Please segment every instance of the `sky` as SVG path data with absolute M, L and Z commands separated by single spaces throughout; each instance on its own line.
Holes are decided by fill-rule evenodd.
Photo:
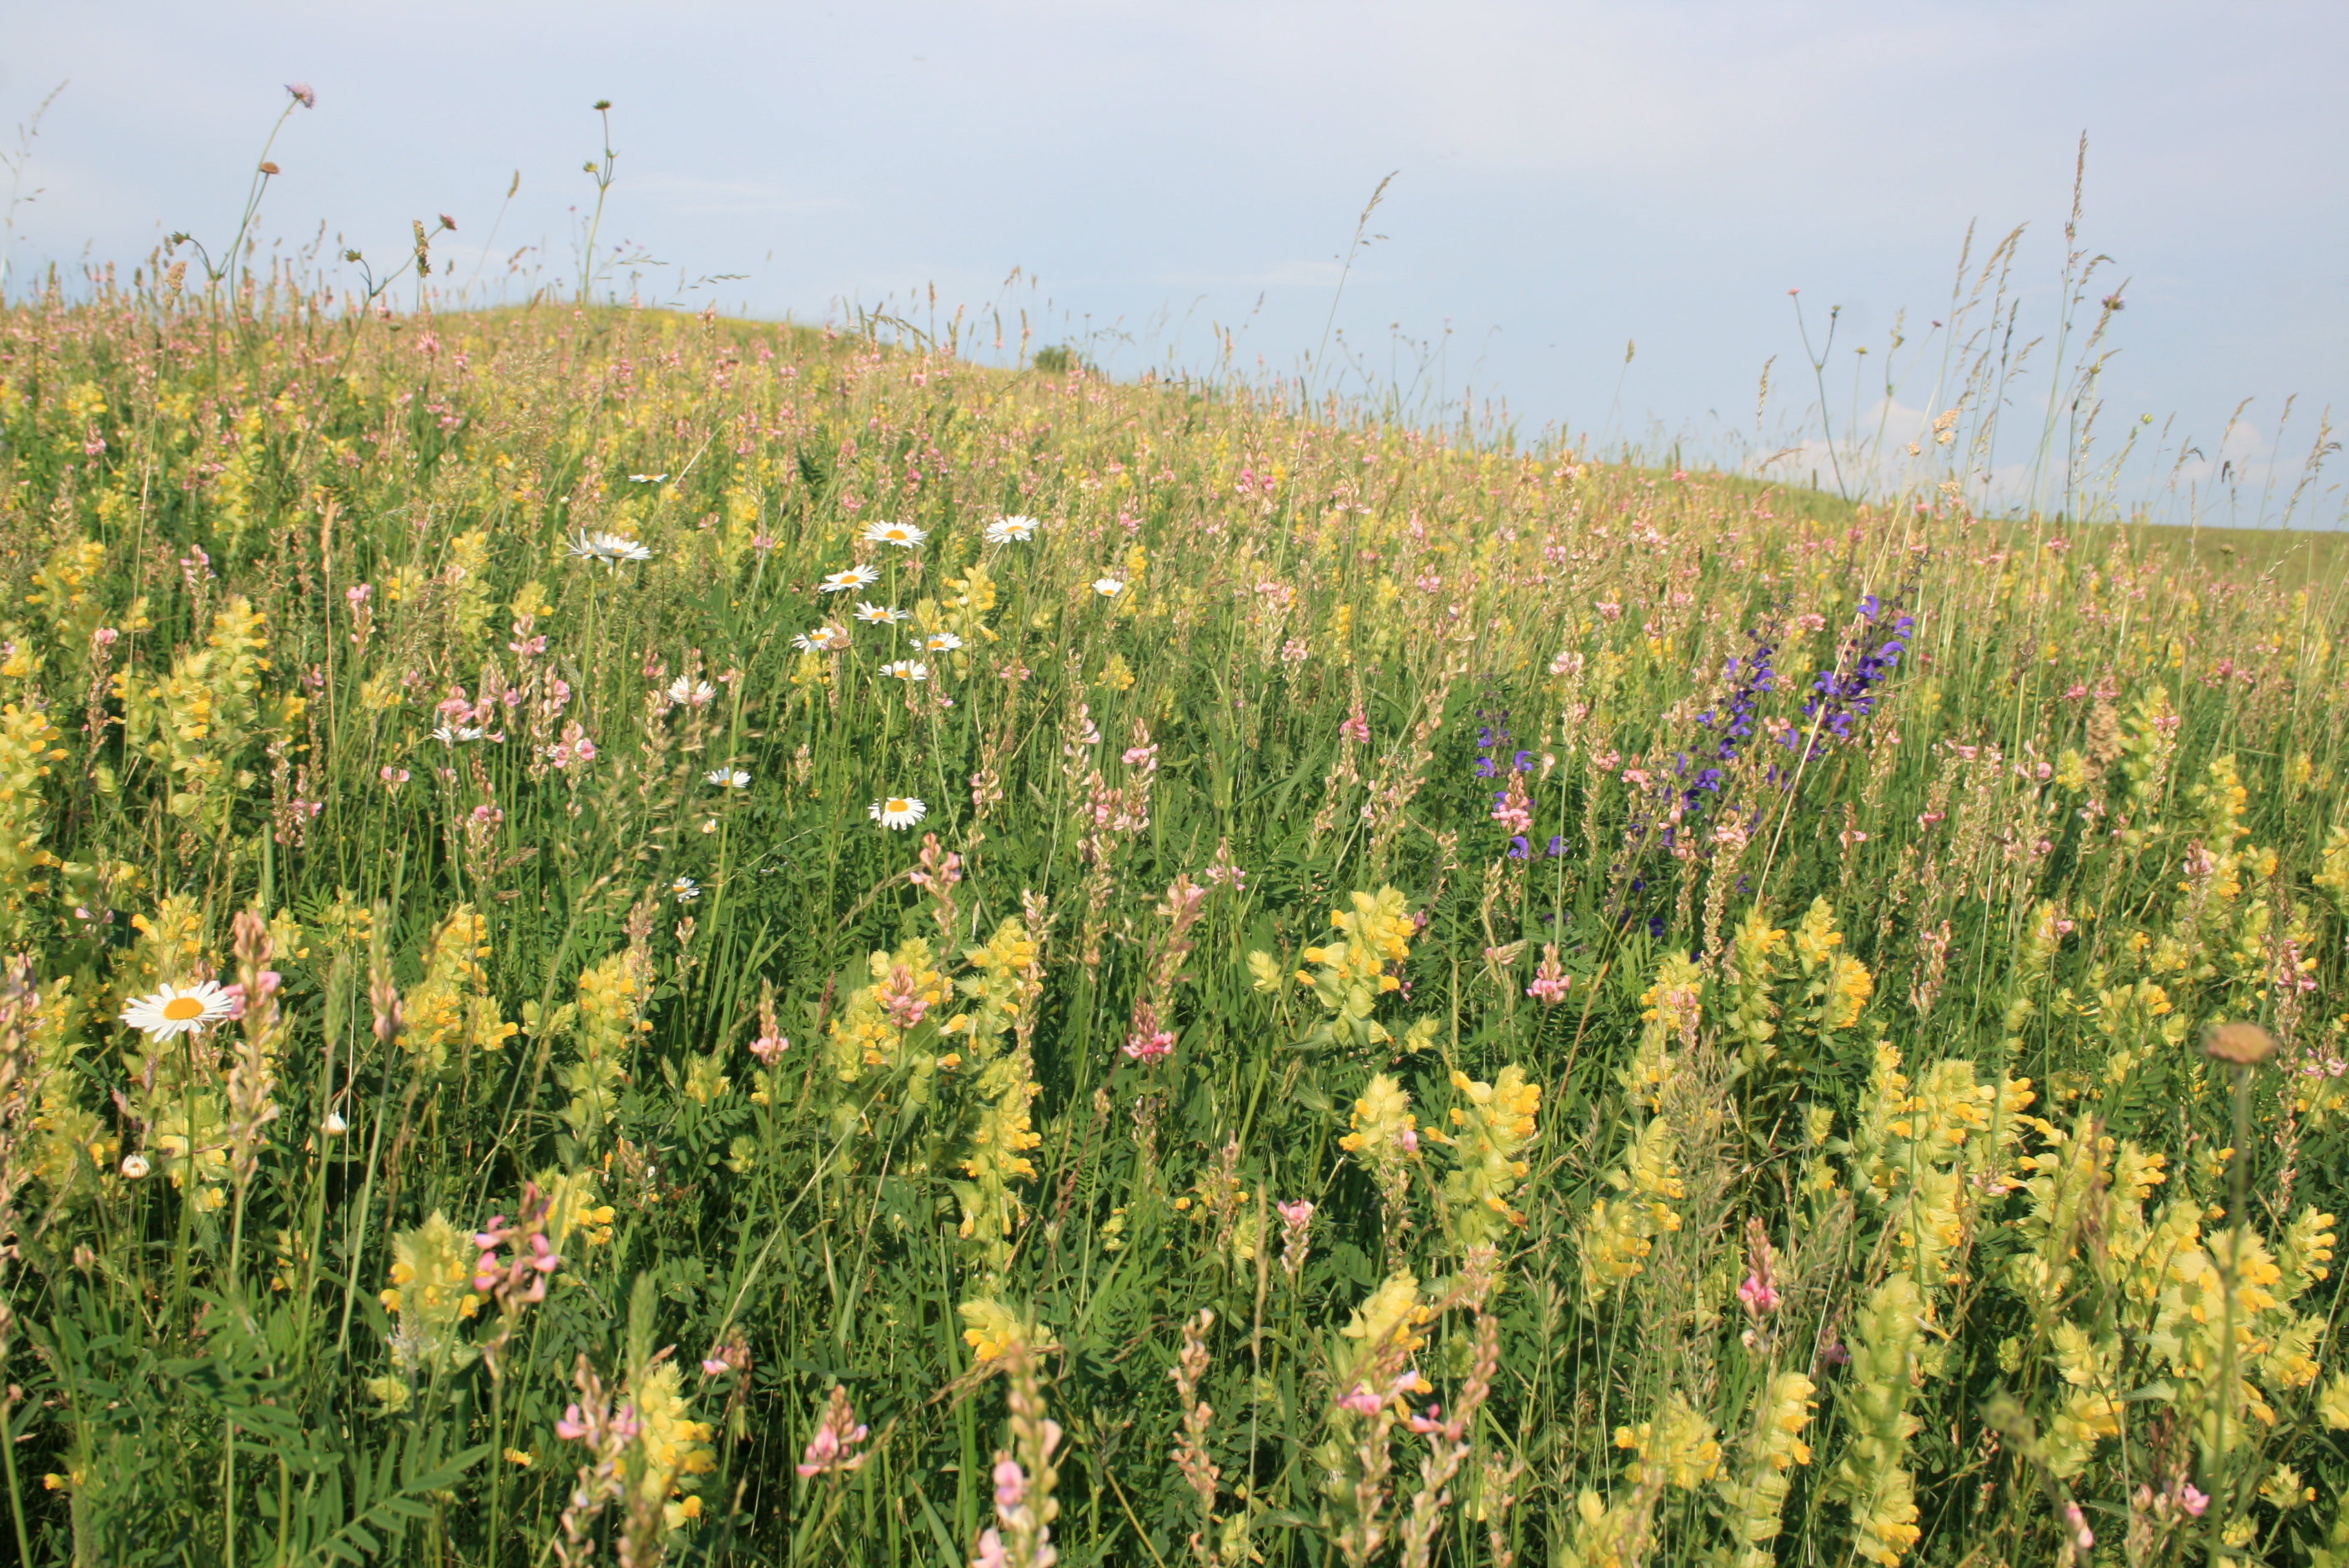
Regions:
M 1818 467 L 1821 431 L 1884 425 L 1899 440 L 1935 408 L 1958 263 L 2023 227 L 2009 277 L 2018 341 L 2041 340 L 2011 393 L 2012 428 L 2036 431 L 2045 413 L 2080 138 L 2088 137 L 2077 250 L 2096 257 L 2080 323 L 2117 294 L 2102 377 L 2104 450 L 2139 425 L 2126 498 L 2153 499 L 2177 474 L 2236 521 L 2277 521 L 2330 406 L 2349 418 L 2349 8 L 2333 0 L 1423 0 L 784 4 L 414 3 L 402 6 L 0 1 L 0 130 L 14 132 L 61 81 L 21 173 L 8 261 L 16 287 L 50 265 L 137 264 L 172 230 L 223 243 L 291 81 L 317 93 L 277 134 L 260 234 L 398 264 L 413 219 L 455 218 L 436 285 L 475 301 L 575 285 L 580 224 L 595 194 L 581 163 L 605 148 L 593 100 L 610 98 L 614 174 L 598 242 L 644 259 L 603 273 L 623 298 L 812 322 L 867 310 L 986 322 L 969 353 L 1017 355 L 1023 309 L 1037 346 L 1071 340 L 1110 373 L 1215 369 L 1383 397 L 1425 420 L 1505 412 L 1517 432 L 1713 460 Z M 2338 523 L 2337 472 L 2305 493 L 2292 521 Z M 1808 364 L 1796 304 L 1816 351 L 1837 310 L 1825 374 Z

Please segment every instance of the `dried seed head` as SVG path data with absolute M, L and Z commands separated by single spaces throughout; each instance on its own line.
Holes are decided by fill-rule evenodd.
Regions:
M 2253 1067 L 2268 1059 L 2277 1050 L 2277 1043 L 2266 1030 L 2253 1024 L 2237 1022 L 2220 1025 L 2209 1030 L 2203 1047 L 2209 1057 L 2239 1066 Z

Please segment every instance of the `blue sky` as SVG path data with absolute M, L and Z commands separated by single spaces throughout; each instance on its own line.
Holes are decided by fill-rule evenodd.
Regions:
M 1817 418 L 1787 290 L 1815 315 L 1840 304 L 1829 413 L 1850 413 L 1853 346 L 1872 346 L 1862 403 L 1880 404 L 1885 339 L 1905 306 L 1912 350 L 1946 307 L 1968 224 L 1982 246 L 2027 223 L 2014 273 L 2023 338 L 2054 330 L 2077 138 L 2090 134 L 2082 244 L 2114 258 L 2097 290 L 2128 280 L 2104 387 L 2113 423 L 2145 413 L 2240 475 L 2295 474 L 2326 405 L 2349 412 L 2348 8 L 2336 4 L 2068 0 L 1644 0 L 1601 4 L 932 3 L 406 5 L 1 4 L 0 127 L 16 124 L 62 79 L 25 179 L 41 195 L 16 211 L 14 268 L 138 259 L 177 227 L 215 242 L 233 231 L 249 171 L 291 79 L 314 84 L 320 101 L 285 128 L 263 230 L 292 245 L 316 234 L 396 258 L 413 218 L 450 212 L 460 231 L 439 249 L 480 298 L 525 244 L 515 278 L 569 276 L 598 96 L 612 98 L 618 175 L 603 232 L 660 259 L 637 283 L 646 299 L 818 320 L 851 303 L 1028 311 L 1042 343 L 1091 333 L 1093 357 L 1115 371 L 1208 363 L 1218 327 L 1234 332 L 1243 368 L 1295 371 L 1321 345 L 1355 219 L 1381 177 L 1395 173 L 1334 315 L 1360 365 L 1381 378 L 1442 344 L 1413 399 L 1502 397 L 1528 434 L 1552 423 L 1616 439 L 1682 437 L 1710 456 L 1802 440 Z M 1895 397 L 1901 418 L 1928 405 L 1935 350 Z M 1775 355 L 1773 406 L 1755 437 L 1758 377 Z M 492 257 L 480 252 L 516 171 Z

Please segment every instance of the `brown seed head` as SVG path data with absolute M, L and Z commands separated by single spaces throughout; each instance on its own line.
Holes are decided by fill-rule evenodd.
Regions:
M 2266 1030 L 2254 1024 L 2236 1022 L 2218 1025 L 2205 1037 L 2204 1048 L 2209 1057 L 2239 1066 L 2253 1067 L 2268 1059 L 2277 1050 L 2277 1043 Z
M 275 176 L 281 172 L 280 167 L 273 161 L 264 160 L 259 166 L 259 171 L 265 176 Z

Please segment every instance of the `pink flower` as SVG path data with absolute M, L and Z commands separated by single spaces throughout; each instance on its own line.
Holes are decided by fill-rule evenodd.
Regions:
M 776 1036 L 761 1036 L 750 1043 L 750 1049 L 761 1062 L 771 1067 L 789 1047 L 791 1043 L 786 1037 Z
M 1018 1507 L 1024 1499 L 1028 1480 L 1019 1465 L 1015 1460 L 1006 1457 L 997 1460 L 992 1472 L 996 1502 L 999 1508 L 1009 1509 Z
M 1444 1425 L 1441 1418 L 1441 1405 L 1431 1405 L 1424 1415 L 1413 1415 L 1408 1418 L 1408 1425 L 1413 1432 L 1422 1435 L 1432 1435 L 1444 1430 Z
M 805 1447 L 802 1461 L 795 1467 L 797 1473 L 803 1477 L 812 1477 L 828 1469 L 840 1454 L 840 1439 L 829 1425 L 819 1427 Z
M 2209 1503 L 2209 1498 L 2190 1483 L 2181 1481 L 2178 1494 L 2181 1506 L 2190 1517 L 2200 1518 Z
M 1336 1402 L 1341 1408 L 1365 1415 L 1375 1415 L 1382 1406 L 1381 1395 L 1365 1384 L 1358 1383 Z
M 709 1377 L 720 1376 L 728 1370 L 728 1363 L 721 1357 L 704 1357 L 700 1364 L 704 1375 Z
M 1781 1301 L 1780 1295 L 1770 1283 L 1764 1280 L 1757 1274 L 1748 1275 L 1738 1288 L 1739 1298 L 1750 1312 L 1758 1316 L 1776 1310 Z
M 1370 730 L 1364 707 L 1358 702 L 1353 705 L 1349 717 L 1341 724 L 1340 732 L 1342 738 L 1357 744 L 1366 744 L 1370 738 Z
M 1153 1064 L 1172 1054 L 1176 1037 L 1171 1032 L 1162 1028 L 1146 1034 L 1136 1031 L 1121 1048 L 1130 1058 L 1146 1065 Z
M 979 1541 L 978 1554 L 970 1568 L 1009 1568 L 1009 1560 L 999 1531 L 991 1527 L 983 1532 Z
M 1416 1153 L 1419 1149 L 1419 1139 L 1415 1128 L 1405 1127 L 1400 1134 L 1399 1142 L 1406 1153 Z
M 1302 1227 L 1309 1224 L 1315 1212 L 1315 1205 L 1309 1201 L 1299 1200 L 1292 1202 L 1278 1202 L 1275 1206 L 1285 1225 L 1290 1227 Z
M 1543 950 L 1544 955 L 1532 984 L 1526 989 L 1526 995 L 1547 1006 L 1556 1006 L 1566 998 L 1571 984 L 1571 977 L 1564 973 L 1557 960 L 1556 944 L 1545 944 Z
M 588 1433 L 580 1405 L 574 1402 L 568 1407 L 564 1417 L 555 1423 L 555 1432 L 559 1439 L 568 1441 L 583 1440 Z

